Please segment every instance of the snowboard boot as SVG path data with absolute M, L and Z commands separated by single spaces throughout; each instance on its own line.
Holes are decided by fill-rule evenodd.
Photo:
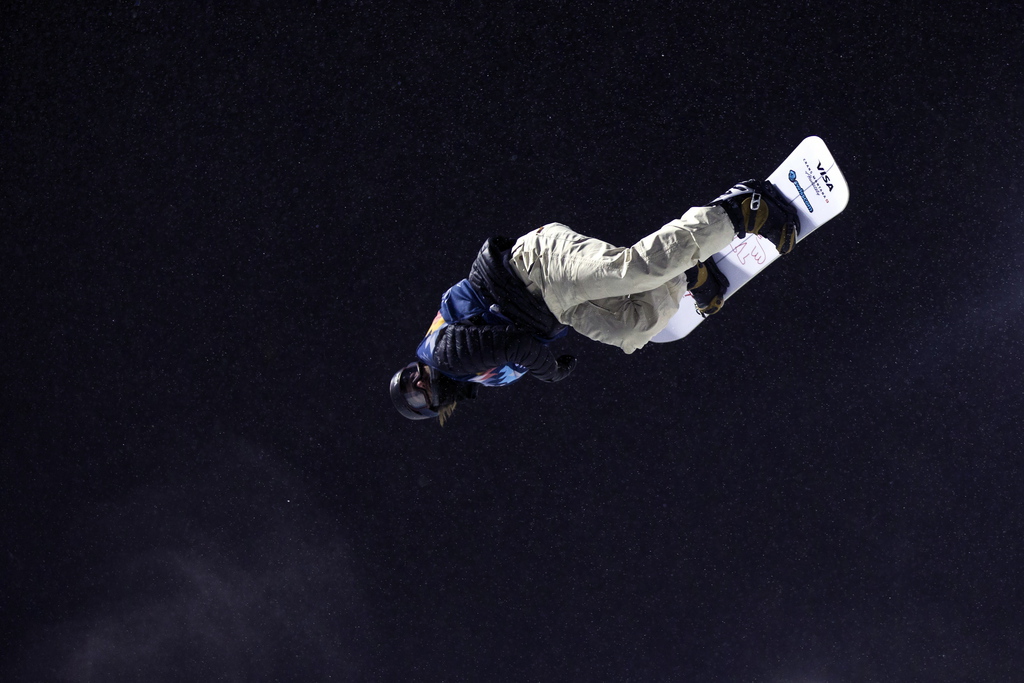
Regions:
M 724 303 L 724 295 L 729 286 L 728 280 L 715 263 L 714 259 L 710 258 L 685 271 L 687 289 L 693 297 L 697 312 L 703 317 L 716 313 L 721 309 Z
M 799 230 L 799 216 L 777 189 L 769 181 L 750 180 L 738 184 L 712 202 L 708 206 L 722 206 L 732 221 L 736 234 L 742 238 L 751 233 L 764 237 L 773 244 L 780 254 L 787 254 L 794 248 Z

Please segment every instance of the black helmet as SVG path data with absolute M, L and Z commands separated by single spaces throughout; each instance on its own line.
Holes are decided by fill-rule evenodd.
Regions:
M 431 407 L 432 399 L 429 387 L 430 376 L 428 366 L 418 361 L 413 361 L 397 372 L 392 378 L 390 384 L 390 393 L 393 403 L 400 414 L 411 420 L 422 420 L 437 417 L 439 413 Z M 421 379 L 426 380 L 428 389 L 416 386 L 416 382 Z
M 393 375 L 390 385 L 390 394 L 395 407 L 404 417 L 414 420 L 421 420 L 437 417 L 442 427 L 454 410 L 457 403 L 464 399 L 472 399 L 476 397 L 480 385 L 475 382 L 456 380 L 419 361 L 413 361 Z

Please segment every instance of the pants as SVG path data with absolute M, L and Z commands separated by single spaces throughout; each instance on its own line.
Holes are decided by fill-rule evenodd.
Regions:
M 680 219 L 674 220 L 630 247 L 619 247 L 579 234 L 559 222 L 546 225 L 519 238 L 512 249 L 510 263 L 530 291 L 541 298 L 559 321 L 591 339 L 618 347 L 628 354 L 643 346 L 665 327 L 677 310 L 686 290 L 684 271 L 729 245 L 735 235 L 732 224 L 722 207 L 692 207 Z

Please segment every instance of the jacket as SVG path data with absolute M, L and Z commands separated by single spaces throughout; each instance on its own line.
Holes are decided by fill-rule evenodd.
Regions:
M 529 292 L 523 282 L 508 266 L 509 251 L 514 241 L 495 236 L 485 242 L 473 263 L 469 276 L 452 287 L 443 295 L 440 308 L 417 350 L 418 359 L 454 379 L 494 386 L 509 384 L 529 373 L 542 381 L 558 381 L 568 373 L 569 368 L 554 357 L 547 345 L 567 334 L 568 328 L 557 321 L 540 298 Z

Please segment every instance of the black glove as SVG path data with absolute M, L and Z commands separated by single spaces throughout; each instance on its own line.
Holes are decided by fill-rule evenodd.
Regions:
M 557 372 L 556 376 L 552 381 L 560 381 L 564 379 L 575 369 L 577 362 L 576 356 L 568 355 L 562 355 L 557 360 Z

